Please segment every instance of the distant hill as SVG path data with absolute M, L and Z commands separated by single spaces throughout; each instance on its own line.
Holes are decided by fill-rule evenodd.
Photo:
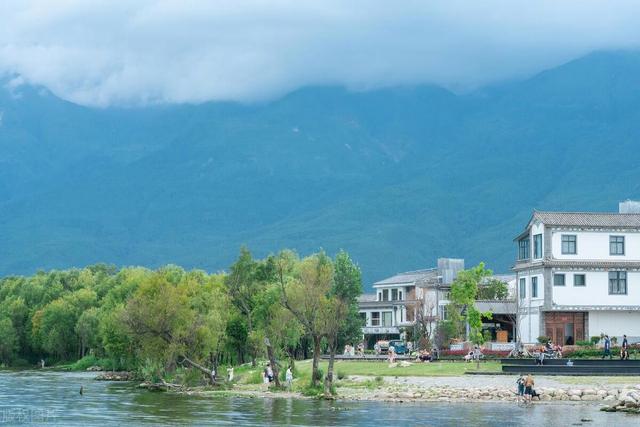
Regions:
M 494 271 L 508 271 L 516 252 L 512 240 L 528 219 L 532 209 L 613 210 L 621 199 L 640 198 L 640 53 L 630 52 L 598 52 L 525 80 L 459 95 L 434 87 L 407 87 L 356 93 L 333 87 L 305 88 L 271 103 L 247 106 L 227 103 L 124 109 L 90 109 L 68 103 L 39 88 L 23 88 L 16 92 L 0 91 L 0 274 L 15 274 L 101 262 L 154 267 L 167 262 L 216 271 L 231 264 L 241 244 L 247 244 L 258 257 L 287 246 L 306 254 L 321 247 L 332 253 L 343 247 L 360 263 L 368 283 L 399 271 L 434 266 L 438 256 L 464 257 L 469 265 L 484 259 Z

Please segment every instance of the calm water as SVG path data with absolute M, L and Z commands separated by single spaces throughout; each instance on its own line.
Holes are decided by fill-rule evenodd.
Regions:
M 164 425 L 236 425 L 240 426 L 283 425 L 316 426 L 332 425 L 347 426 L 469 426 L 484 425 L 518 426 L 581 425 L 581 417 L 594 420 L 582 425 L 640 425 L 640 417 L 622 414 L 610 414 L 599 412 L 596 406 L 550 405 L 534 405 L 530 407 L 519 407 L 514 404 L 443 404 L 439 403 L 399 404 L 372 402 L 330 402 L 286 399 L 216 398 L 200 398 L 142 391 L 129 384 L 92 381 L 94 374 L 80 373 L 62 373 L 34 371 L 0 372 L 0 426 L 29 424 L 75 426 Z M 85 395 L 79 395 L 80 385 L 84 386 Z

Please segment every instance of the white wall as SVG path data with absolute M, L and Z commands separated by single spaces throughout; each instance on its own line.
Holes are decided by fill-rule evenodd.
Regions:
M 520 338 L 522 342 L 527 344 L 536 343 L 539 336 L 541 336 L 539 329 L 540 314 L 538 312 L 529 314 L 524 314 L 521 312 L 519 316 L 518 323 L 519 328 L 520 332 Z
M 627 272 L 627 295 L 609 295 L 608 278 L 608 271 L 555 271 L 554 274 L 565 274 L 565 286 L 553 286 L 552 293 L 553 302 L 558 305 L 587 306 L 622 305 L 640 305 L 640 272 Z M 573 282 L 573 274 L 586 274 L 586 287 L 574 287 Z
M 599 335 L 602 333 L 618 337 L 618 343 L 620 344 L 622 339 L 622 335 L 626 334 L 631 341 L 638 341 L 634 338 L 640 337 L 640 312 L 636 312 L 600 311 L 590 311 L 588 315 L 588 337 Z
M 603 232 L 595 231 L 552 231 L 552 251 L 553 257 L 557 259 L 588 260 L 640 260 L 640 233 L 634 232 L 621 232 L 607 231 Z M 561 236 L 565 234 L 577 236 L 577 255 L 562 254 Z M 621 236 L 625 236 L 625 255 L 610 255 L 609 235 Z
M 544 279 L 542 274 L 534 274 L 530 275 L 525 272 L 524 275 L 521 271 L 518 275 L 516 283 L 516 288 L 518 301 L 520 306 L 529 306 L 536 307 L 544 305 Z M 537 276 L 538 284 L 538 293 L 537 298 L 532 298 L 532 278 Z M 525 299 L 521 298 L 520 291 L 520 279 L 524 278 L 526 282 L 526 292 Z

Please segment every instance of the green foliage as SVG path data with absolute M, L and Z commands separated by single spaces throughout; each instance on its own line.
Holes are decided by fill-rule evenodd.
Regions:
M 586 341 L 586 340 L 584 341 L 576 341 L 575 344 L 577 346 L 583 346 L 581 347 L 591 346 L 592 344 L 592 342 L 590 341 Z
M 87 355 L 70 365 L 69 369 L 75 371 L 83 371 L 90 367 L 97 366 L 101 367 L 104 370 L 118 370 L 125 369 L 125 367 L 119 365 L 118 361 L 112 359 L 106 358 L 99 358 L 94 355 Z
M 346 378 L 346 375 L 344 371 L 340 370 L 338 370 L 337 373 L 337 378 L 340 380 L 342 380 Z
M 469 324 L 470 331 L 469 338 L 474 344 L 481 344 L 485 342 L 485 338 L 482 333 L 482 318 L 491 316 L 491 313 L 483 313 L 478 310 L 475 304 L 478 297 L 479 286 L 490 276 L 493 274 L 491 270 L 486 269 L 484 263 L 480 262 L 477 266 L 467 270 L 460 271 L 457 276 L 451 287 L 450 298 L 449 312 L 454 323 L 458 329 L 458 334 L 462 336 L 462 331 L 465 322 Z
M 0 318 L 0 364 L 7 365 L 11 364 L 11 363 L 15 357 L 18 346 L 18 336 L 11 320 L 7 317 L 3 318 Z
M 508 294 L 508 287 L 506 283 L 500 280 L 495 279 L 491 279 L 481 284 L 478 289 L 477 298 L 479 300 L 503 300 L 507 298 Z
M 600 336 L 594 336 L 590 337 L 590 341 L 593 345 L 597 345 L 600 342 L 601 338 Z
M 549 337 L 545 336 L 540 336 L 537 338 L 537 342 L 540 344 L 547 344 L 551 339 Z

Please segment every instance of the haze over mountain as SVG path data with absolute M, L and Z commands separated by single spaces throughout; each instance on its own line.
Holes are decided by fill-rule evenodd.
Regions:
M 101 262 L 152 267 L 167 263 L 216 270 L 228 267 L 244 243 L 259 257 L 288 246 L 304 254 L 322 248 L 332 253 L 343 247 L 360 263 L 367 283 L 402 270 L 434 266 L 437 256 L 464 257 L 469 265 L 484 259 L 494 271 L 507 271 L 514 257 L 513 237 L 522 229 L 533 208 L 598 211 L 613 211 L 621 199 L 640 198 L 640 53 L 615 51 L 595 53 L 526 79 L 458 95 L 436 86 L 409 86 L 353 93 L 339 87 L 308 87 L 267 103 L 248 105 L 225 103 L 94 109 L 63 101 L 42 88 L 25 86 L 0 91 L 0 274 L 15 274 Z

